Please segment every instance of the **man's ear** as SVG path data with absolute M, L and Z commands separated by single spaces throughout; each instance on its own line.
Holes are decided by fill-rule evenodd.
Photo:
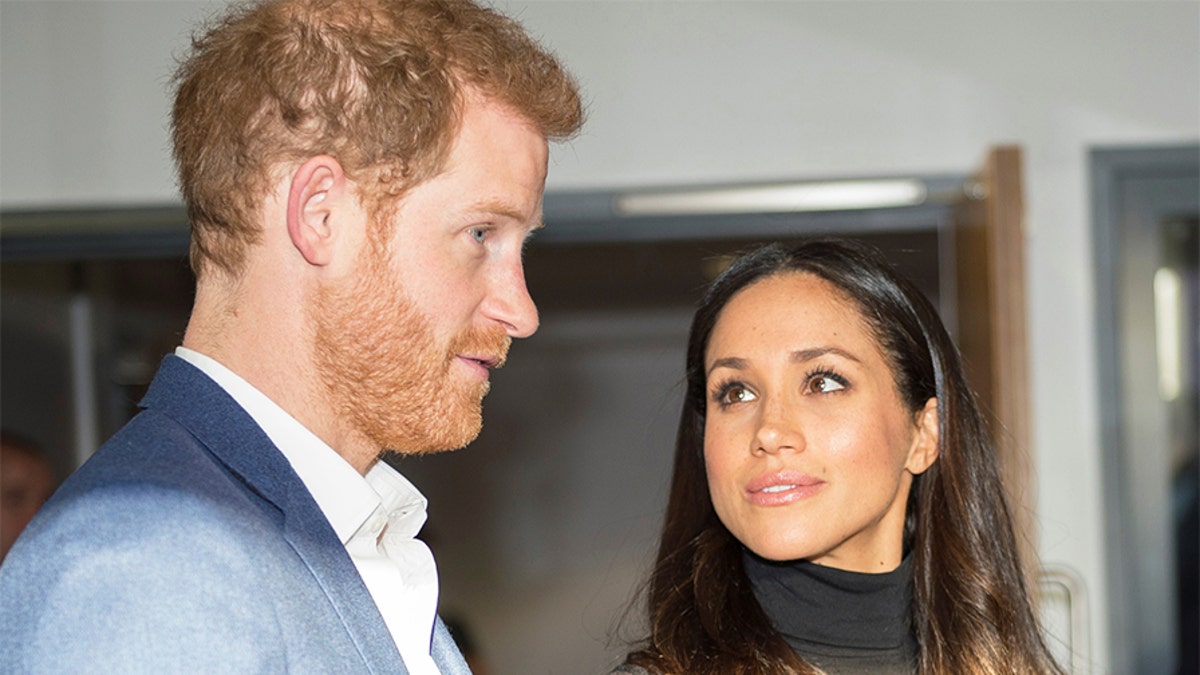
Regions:
M 310 265 L 324 266 L 332 262 L 334 248 L 339 232 L 334 219 L 334 212 L 340 201 L 347 197 L 347 182 L 342 168 L 337 160 L 327 155 L 310 157 L 293 172 L 290 185 L 287 208 L 287 227 L 292 244 Z
M 916 475 L 923 473 L 937 460 L 939 452 L 939 431 L 937 398 L 929 398 L 925 405 L 915 416 L 916 429 L 905 467 L 911 474 Z

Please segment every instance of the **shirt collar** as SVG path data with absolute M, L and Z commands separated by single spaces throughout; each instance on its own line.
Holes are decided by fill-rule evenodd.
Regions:
M 383 461 L 378 461 L 364 477 L 334 450 L 254 386 L 215 360 L 196 351 L 180 346 L 175 349 L 176 355 L 192 364 L 216 382 L 248 413 L 285 457 L 307 488 L 343 544 L 347 543 L 379 508 L 387 514 L 391 532 L 414 537 L 426 520 L 427 499 L 409 481 Z

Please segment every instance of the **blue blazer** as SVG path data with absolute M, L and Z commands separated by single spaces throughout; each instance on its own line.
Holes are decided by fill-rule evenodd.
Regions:
M 135 417 L 64 483 L 18 540 L 0 568 L 0 672 L 407 673 L 382 618 L 342 543 L 289 463 L 247 413 L 213 381 L 181 358 L 166 357 Z M 435 627 L 431 653 L 444 674 L 466 674 L 470 672 L 440 618 Z

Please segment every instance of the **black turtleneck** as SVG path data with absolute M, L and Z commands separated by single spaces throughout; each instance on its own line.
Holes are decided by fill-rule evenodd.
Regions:
M 780 563 L 766 560 L 746 551 L 743 555 L 743 563 L 757 600 L 772 624 L 799 655 L 831 675 L 844 673 L 867 674 L 914 673 L 916 664 L 917 646 L 910 627 L 911 605 L 911 557 L 906 556 L 899 567 L 892 572 L 877 574 L 849 572 L 802 561 Z

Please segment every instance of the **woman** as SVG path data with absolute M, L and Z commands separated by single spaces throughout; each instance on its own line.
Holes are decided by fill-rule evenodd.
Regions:
M 655 569 L 648 583 L 649 635 L 618 672 L 678 675 L 746 673 L 1059 673 L 1041 638 L 1026 591 L 992 445 L 955 349 L 931 304 L 875 252 L 859 244 L 826 240 L 765 247 L 737 260 L 713 283 L 694 317 L 688 344 L 685 400 L 678 432 L 673 477 Z

